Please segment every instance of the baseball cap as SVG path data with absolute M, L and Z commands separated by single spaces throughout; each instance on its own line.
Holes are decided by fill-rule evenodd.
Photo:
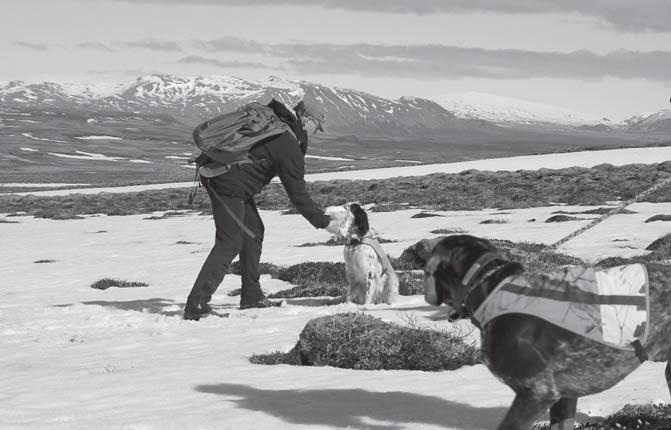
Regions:
M 322 124 L 327 120 L 321 105 L 311 102 L 307 102 L 302 100 L 294 107 L 294 111 L 295 111 L 297 115 L 307 116 L 311 118 L 316 122 L 317 126 L 316 131 L 326 132 Z

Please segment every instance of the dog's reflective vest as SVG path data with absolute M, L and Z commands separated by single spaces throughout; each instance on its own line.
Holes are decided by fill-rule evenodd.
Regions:
M 635 351 L 642 361 L 645 355 L 641 345 L 646 339 L 649 325 L 649 311 L 648 276 L 646 268 L 643 264 L 633 264 L 601 270 L 591 268 L 575 267 L 548 274 L 536 273 L 527 273 L 508 277 L 498 285 L 474 313 L 473 317 L 482 327 L 493 319 L 504 314 L 517 313 L 529 314 L 588 338 L 618 349 Z

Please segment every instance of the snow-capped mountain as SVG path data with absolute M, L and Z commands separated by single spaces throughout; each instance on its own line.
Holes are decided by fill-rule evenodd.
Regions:
M 558 124 L 575 126 L 586 125 L 596 125 L 610 122 L 605 118 L 599 118 L 586 114 L 555 106 L 484 93 L 471 92 L 461 94 L 447 95 L 436 99 L 440 104 L 460 118 L 473 119 L 482 119 L 499 124 Z
M 52 83 L 27 83 L 15 81 L 0 87 L 0 102 L 4 108 L 41 110 L 45 109 L 72 110 L 83 109 L 93 113 L 128 112 L 148 114 L 167 114 L 191 123 L 203 120 L 234 109 L 243 104 L 253 101 L 269 102 L 273 97 L 290 106 L 295 105 L 301 99 L 317 101 L 324 107 L 327 117 L 327 126 L 331 131 L 350 134 L 399 135 L 440 135 L 456 131 L 466 131 L 474 127 L 469 121 L 457 118 L 442 106 L 430 100 L 410 97 L 390 100 L 359 91 L 328 86 L 301 81 L 288 81 L 272 76 L 263 81 L 253 81 L 227 76 L 190 77 L 186 78 L 166 75 L 147 75 L 139 78 L 128 86 L 108 86 L 104 89 Z
M 635 130 L 645 131 L 666 132 L 671 132 L 671 109 L 667 109 L 651 114 L 644 114 L 636 115 L 624 121 L 631 128 Z

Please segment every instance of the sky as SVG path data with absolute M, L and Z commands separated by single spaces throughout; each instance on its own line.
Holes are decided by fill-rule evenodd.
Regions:
M 180 319 L 187 292 L 214 239 L 211 217 L 193 214 L 148 221 L 148 214 L 125 216 L 87 216 L 78 220 L 57 220 L 0 214 L 0 237 L 14 246 L 0 247 L 0 366 L 3 384 L 0 393 L 0 420 L 3 430 L 47 429 L 52 430 L 110 430 L 235 429 L 324 430 L 328 429 L 459 430 L 493 429 L 513 400 L 513 391 L 494 377 L 484 365 L 468 366 L 452 371 L 428 372 L 404 370 L 366 371 L 328 367 L 270 366 L 250 364 L 250 355 L 292 349 L 309 319 L 345 312 L 361 312 L 404 326 L 431 328 L 462 335 L 467 342 L 478 342 L 479 332 L 467 319 L 453 325 L 445 319 L 445 309 L 427 305 L 422 295 L 401 296 L 395 305 L 318 305 L 318 298 L 289 299 L 286 306 L 267 309 L 238 310 L 239 297 L 227 294 L 240 286 L 240 277 L 228 274 L 211 302 L 219 312 L 230 312 L 230 318 L 209 317 L 197 322 Z M 558 206 L 541 208 L 439 212 L 444 216 L 413 218 L 421 209 L 369 213 L 371 227 L 390 242 L 382 245 L 393 258 L 423 237 L 436 237 L 431 231 L 447 227 L 485 238 L 550 244 L 571 233 L 597 215 L 579 215 L 584 220 L 560 223 L 544 223 L 556 210 L 581 211 L 586 207 Z M 633 203 L 630 214 L 617 214 L 561 246 L 558 251 L 592 262 L 606 257 L 640 255 L 651 242 L 671 232 L 671 222 L 644 222 L 652 216 L 671 211 L 671 203 Z M 302 244 L 328 241 L 327 231 L 311 228 L 301 216 L 261 210 L 266 230 L 262 261 L 287 266 L 305 261 L 342 262 L 342 247 L 331 246 L 298 247 Z M 665 363 L 646 362 L 614 388 L 578 400 L 579 420 L 612 414 L 627 404 L 669 403 L 669 393 L 663 376 Z M 105 277 L 148 283 L 148 287 L 95 290 L 89 285 Z M 618 151 L 587 151 L 580 155 L 594 164 L 620 162 Z M 517 167 L 532 170 L 552 166 L 555 155 L 528 157 Z M 293 286 L 263 274 L 261 285 L 270 294 Z M 488 160 L 480 160 L 480 170 L 489 170 Z M 488 219 L 501 219 L 504 223 L 481 223 Z M 656 148 L 641 148 L 640 152 L 654 152 Z
M 183 76 L 228 75 L 257 80 L 273 75 L 292 80 L 302 80 L 364 91 L 391 99 L 406 95 L 442 101 L 456 94 L 477 92 L 553 105 L 598 117 L 621 120 L 631 115 L 671 108 L 671 4 L 666 0 L 595 0 L 591 1 L 465 0 L 342 0 L 190 0 L 5 0 L 2 4 L 4 20 L 0 30 L 0 51 L 4 60 L 0 70 L 0 83 L 12 80 L 99 83 L 130 83 L 143 74 L 160 73 Z

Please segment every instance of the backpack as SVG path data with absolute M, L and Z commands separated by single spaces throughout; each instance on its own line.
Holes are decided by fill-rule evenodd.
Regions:
M 196 162 L 198 171 L 204 176 L 215 176 L 226 172 L 234 164 L 249 163 L 254 162 L 249 155 L 249 151 L 257 143 L 269 137 L 275 136 L 292 130 L 285 122 L 281 121 L 271 108 L 256 102 L 251 102 L 232 112 L 224 114 L 204 122 L 197 126 L 193 132 L 194 143 L 200 153 L 194 155 L 189 162 Z M 214 160 L 215 168 L 203 168 L 205 163 Z

